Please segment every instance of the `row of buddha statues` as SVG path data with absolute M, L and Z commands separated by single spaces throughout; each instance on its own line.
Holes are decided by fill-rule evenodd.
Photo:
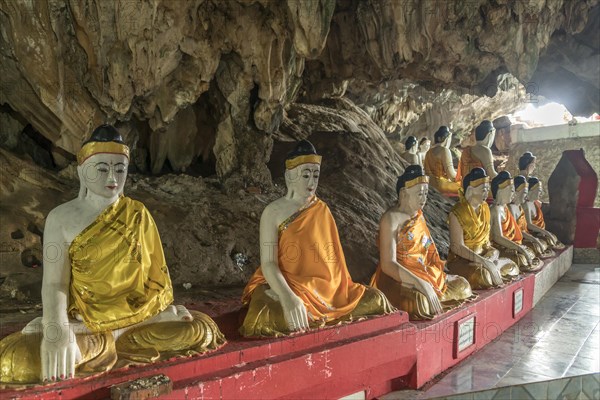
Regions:
M 450 146 L 452 139 L 452 134 L 448 127 L 442 125 L 434 134 L 435 144 L 430 148 L 430 140 L 425 137 L 420 140 L 418 147 L 416 137 L 410 135 L 405 141 L 405 151 L 401 154 L 402 158 L 410 164 L 422 166 L 430 179 L 429 184 L 441 192 L 448 195 L 457 195 L 465 175 L 475 167 L 483 168 L 492 180 L 498 173 L 495 169 L 491 148 L 495 138 L 495 129 L 491 121 L 485 119 L 475 129 L 475 145 L 467 147 L 463 150 L 456 169 L 454 168 Z M 531 176 L 535 167 L 535 156 L 530 152 L 525 152 L 519 160 L 519 173 L 527 178 Z
M 267 205 L 260 219 L 260 265 L 243 290 L 242 301 L 248 309 L 239 332 L 247 338 L 277 337 L 404 310 L 414 319 L 429 319 L 476 297 L 473 291 L 494 288 L 543 266 L 543 259 L 562 247 L 555 235 L 545 230 L 539 199 L 543 184 L 534 177 L 512 176 L 506 171 L 491 178 L 484 168 L 476 167 L 464 172 L 459 199 L 449 214 L 450 252 L 447 262 L 440 258 L 423 214 L 431 180 L 418 164 L 407 167 L 396 183 L 397 202 L 382 215 L 378 238 L 380 261 L 369 286 L 354 282 L 349 273 L 334 219 L 328 206 L 316 196 L 322 158 L 310 142 L 302 140 L 285 160 L 286 195 Z M 116 368 L 205 353 L 225 346 L 226 340 L 214 320 L 207 315 L 174 303 L 173 289 L 156 223 L 142 203 L 122 195 L 129 162 L 129 149 L 114 126 L 100 125 L 77 154 L 78 172 L 81 185 L 78 197 L 53 209 L 47 216 L 44 233 L 44 258 L 42 291 L 43 313 L 21 330 L 0 340 L 0 382 L 18 384 L 55 381 L 105 372 Z M 490 209 L 486 201 L 490 187 L 495 201 Z M 66 243 L 63 251 L 52 250 L 57 243 Z

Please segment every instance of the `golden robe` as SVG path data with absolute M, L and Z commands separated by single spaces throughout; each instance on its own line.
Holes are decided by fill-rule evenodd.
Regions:
M 459 201 L 452 207 L 451 212 L 457 219 L 463 230 L 463 239 L 465 246 L 475 253 L 484 257 L 495 250 L 490 244 L 490 211 L 487 203 L 482 203 L 476 212 L 461 194 Z M 494 286 L 493 282 L 489 273 L 480 263 L 470 261 L 462 258 L 456 255 L 450 250 L 447 264 L 448 270 L 452 273 L 465 277 L 474 289 L 486 289 Z M 502 277 L 504 281 L 510 281 L 516 278 L 519 274 L 518 266 L 513 262 L 508 260 L 502 259 L 504 264 L 500 271 Z
M 93 332 L 100 332 L 129 326 L 145 320 L 157 314 L 173 301 L 172 287 L 158 231 L 153 219 L 143 204 L 127 197 L 121 197 L 99 215 L 94 222 L 81 232 L 72 242 L 69 249 L 72 275 L 71 280 L 69 314 L 73 317 L 77 314 L 81 315 L 87 327 Z
M 425 157 L 424 163 L 425 173 L 430 177 L 429 184 L 442 193 L 449 193 L 456 194 L 460 186 L 457 182 L 452 181 L 447 175 L 443 161 L 440 158 L 436 157 L 429 150 Z
M 483 163 L 474 155 L 472 151 L 472 147 L 466 147 L 462 152 L 460 160 L 458 164 L 456 179 L 457 183 L 461 184 L 464 176 L 468 174 L 472 169 L 477 167 L 484 168 Z
M 518 265 L 519 269 L 523 272 L 530 272 L 539 269 L 543 264 L 535 256 L 534 252 L 526 246 L 522 245 L 523 237 L 522 232 L 514 217 L 509 211 L 508 206 L 504 206 L 504 218 L 501 222 L 501 228 L 504 237 L 525 248 L 525 251 L 528 252 L 533 261 L 533 266 L 528 262 L 527 257 L 521 253 L 513 249 L 506 248 L 499 243 L 495 243 L 502 257 L 509 258 Z
M 211 318 L 197 311 L 190 311 L 194 320 L 152 323 L 126 330 L 115 343 L 112 331 L 118 328 L 125 328 L 148 319 L 164 310 L 173 301 L 173 292 L 157 228 L 150 214 L 143 204 L 126 197 L 121 197 L 104 211 L 73 240 L 69 249 L 71 272 L 69 313 L 72 318 L 79 314 L 92 334 L 77 334 L 76 339 L 83 358 L 76 366 L 76 377 L 107 371 L 115 367 L 151 362 L 178 356 L 185 356 L 202 353 L 223 346 L 225 338 Z M 40 346 L 43 336 L 40 328 L 38 333 L 13 333 L 0 341 L 0 383 L 39 383 L 41 372 Z
M 279 226 L 278 253 L 278 266 L 290 289 L 301 298 L 307 310 L 311 327 L 315 327 L 363 316 L 385 314 L 394 310 L 380 291 L 353 282 L 347 268 L 335 222 L 327 205 L 319 199 L 315 199 L 309 206 L 297 212 Z M 243 336 L 253 337 L 286 335 L 290 333 L 284 318 L 282 309 L 279 301 L 271 298 L 266 292 L 268 286 L 260 266 L 250 280 L 243 291 L 242 302 L 249 305 L 249 309 L 240 331 Z
M 445 261 L 441 260 L 435 244 L 432 238 L 421 209 L 416 216 L 410 219 L 397 231 L 396 260 L 413 274 L 431 284 L 439 298 L 445 311 L 454 308 L 473 296 L 469 283 L 463 277 L 458 277 L 448 280 L 444 269 Z M 408 288 L 385 273 L 379 264 L 371 280 L 371 285 L 381 290 L 390 301 L 392 305 L 409 313 L 411 319 L 430 319 L 434 316 L 430 311 L 429 304 L 425 296 L 417 290 Z

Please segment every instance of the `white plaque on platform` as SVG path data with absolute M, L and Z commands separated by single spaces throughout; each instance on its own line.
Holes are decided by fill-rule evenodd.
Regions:
M 473 313 L 455 322 L 454 358 L 458 358 L 460 354 L 468 349 L 474 348 L 475 340 L 475 325 L 476 315 Z
M 523 298 L 524 292 L 522 287 L 514 292 L 513 293 L 513 318 L 515 318 L 523 309 Z

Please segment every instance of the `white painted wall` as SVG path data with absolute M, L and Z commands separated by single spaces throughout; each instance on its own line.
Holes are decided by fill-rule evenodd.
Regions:
M 584 122 L 573 125 L 566 124 L 542 127 L 531 128 L 527 129 L 521 128 L 520 129 L 511 131 L 511 143 L 523 143 L 572 138 L 596 137 L 600 137 L 600 121 L 592 121 L 590 122 Z

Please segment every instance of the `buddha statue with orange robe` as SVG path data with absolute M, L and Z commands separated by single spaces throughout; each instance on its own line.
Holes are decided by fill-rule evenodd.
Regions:
M 545 264 L 540 259 L 536 257 L 534 252 L 522 243 L 523 237 L 521 230 L 507 206 L 513 198 L 515 192 L 512 178 L 509 172 L 503 170 L 491 181 L 491 190 L 494 198 L 494 202 L 490 210 L 491 218 L 491 237 L 495 247 L 500 251 L 500 256 L 505 257 L 510 259 L 518 265 L 521 272 L 531 272 L 539 269 Z
M 449 275 L 444 272 L 445 261 L 441 260 L 426 223 L 422 210 L 427 198 L 428 188 L 428 177 L 424 175 L 421 166 L 411 165 L 398 179 L 396 187 L 398 195 L 398 202 L 384 213 L 380 222 L 378 242 L 380 253 L 380 262 L 370 284 L 381 290 L 394 306 L 409 313 L 411 319 L 431 319 L 436 315 L 460 305 L 466 300 L 474 297 L 469 284 L 465 278 L 454 275 Z
M 492 179 L 497 175 L 493 162 L 493 156 L 490 148 L 494 142 L 495 133 L 495 129 L 491 121 L 485 120 L 479 124 L 475 130 L 476 145 L 465 148 L 462 152 L 461 157 L 457 169 L 456 180 L 460 185 L 465 175 L 475 167 L 483 168 L 488 176 Z
M 557 250 L 561 250 L 565 248 L 564 244 L 561 243 L 554 234 L 547 230 L 545 223 L 544 216 L 542 211 L 540 197 L 543 192 L 542 183 L 537 177 L 530 177 L 528 180 L 528 188 L 527 201 L 523 204 L 523 208 L 528 230 L 532 235 L 541 241 L 546 243 L 548 247 Z
M 381 291 L 353 282 L 347 267 L 335 222 L 327 205 L 316 196 L 320 170 L 321 159 L 310 142 L 304 140 L 299 142 L 294 150 L 287 156 L 285 177 L 287 189 L 287 194 L 269 204 L 262 213 L 260 226 L 261 265 L 251 278 L 243 292 L 242 301 L 249 308 L 239 332 L 246 337 L 276 337 L 320 327 L 393 312 L 393 308 Z
M 459 202 L 454 205 L 449 215 L 450 239 L 450 248 L 447 265 L 449 272 L 465 277 L 474 289 L 486 289 L 502 285 L 505 282 L 515 279 L 519 274 L 518 266 L 509 259 L 499 257 L 499 251 L 490 245 L 490 210 L 486 201 L 490 187 L 489 178 L 483 168 L 474 168 L 463 179 L 463 185 L 459 193 Z
M 173 305 L 173 290 L 159 234 L 154 220 L 142 203 L 122 195 L 129 159 L 129 150 L 114 127 L 103 125 L 96 129 L 78 153 L 78 170 L 81 186 L 78 197 L 53 209 L 47 217 L 44 232 L 44 265 L 42 289 L 43 316 L 33 320 L 21 331 L 8 336 L 0 341 L 0 382 L 19 384 L 61 380 L 109 371 L 116 367 L 153 362 L 179 356 L 188 356 L 216 349 L 225 343 L 224 337 L 212 319 L 205 314 Z
M 524 206 L 527 201 L 528 191 L 528 183 L 526 177 L 519 175 L 514 178 L 515 194 L 509 208 L 523 234 L 523 244 L 524 244 L 535 252 L 536 256 L 543 258 L 551 257 L 555 254 L 551 246 L 548 246 L 547 242 L 537 238 L 529 232 L 526 214 Z
M 425 172 L 429 177 L 429 185 L 435 188 L 442 193 L 449 194 L 457 194 L 460 184 L 455 182 L 456 174 L 452 161 L 452 156 L 449 148 L 452 138 L 452 134 L 446 126 L 441 126 L 434 134 L 435 145 L 427 152 L 424 161 L 424 166 Z

